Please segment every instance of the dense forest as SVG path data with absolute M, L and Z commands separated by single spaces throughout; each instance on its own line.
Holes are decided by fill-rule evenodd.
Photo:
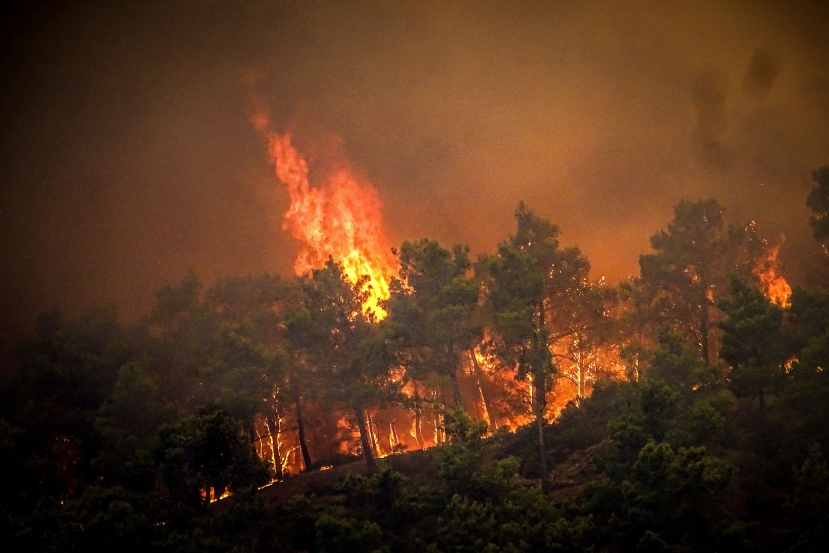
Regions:
M 578 248 L 559 243 L 560 229 L 520 203 L 515 212 L 516 230 L 491 253 L 472 259 L 466 245 L 445 246 L 428 239 L 403 243 L 396 252 L 400 274 L 377 309 L 365 307 L 371 290 L 367 277 L 352 283 L 334 259 L 300 277 L 228 276 L 206 288 L 195 274 L 157 290 L 154 310 L 138 323 L 121 324 L 114 307 L 96 307 L 70 318 L 54 310 L 40 315 L 34 334 L 18 348 L 21 366 L 0 389 L 0 449 L 7 476 L 0 492 L 0 525 L 7 551 L 345 551 L 822 551 L 829 538 L 829 370 L 829 290 L 789 288 L 776 259 L 777 249 L 752 221 L 730 222 L 716 199 L 679 201 L 671 221 L 651 237 L 652 252 L 640 256 L 640 275 L 614 286 L 589 276 L 590 262 Z M 807 200 L 815 239 L 829 245 L 829 166 L 814 171 L 815 185 Z M 342 476 L 295 495 L 287 485 L 329 470 Z

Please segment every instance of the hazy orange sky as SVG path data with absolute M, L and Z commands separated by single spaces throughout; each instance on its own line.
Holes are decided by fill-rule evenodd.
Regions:
M 159 283 L 180 280 L 191 267 L 208 282 L 220 275 L 289 271 L 299 245 L 280 227 L 288 195 L 274 177 L 262 140 L 248 122 L 249 106 L 243 75 L 249 69 L 262 75 L 258 86 L 278 129 L 292 128 L 313 159 L 334 135 L 356 167 L 378 189 L 392 245 L 426 235 L 445 243 L 466 242 L 477 252 L 489 251 L 513 229 L 512 213 L 519 199 L 563 228 L 563 243 L 579 245 L 591 260 L 594 276 L 604 275 L 612 282 L 638 272 L 638 255 L 649 250 L 648 237 L 667 224 L 678 199 L 716 196 L 735 220 L 756 219 L 767 237 L 788 236 L 781 255 L 794 282 L 811 279 L 820 263 L 804 205 L 812 170 L 829 162 L 829 16 L 823 2 L 731 1 L 691 2 L 416 1 L 127 1 L 18 2 L 1 10 L 2 102 L 0 109 L 0 329 L 4 351 L 30 327 L 37 312 L 56 304 L 70 313 L 92 302 L 116 302 L 127 319 L 147 312 Z

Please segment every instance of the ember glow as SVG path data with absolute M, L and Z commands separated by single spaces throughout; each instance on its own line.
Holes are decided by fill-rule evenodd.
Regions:
M 313 269 L 321 268 L 329 258 L 341 265 L 347 278 L 354 284 L 364 278 L 369 297 L 363 309 L 381 320 L 386 314 L 377 303 L 389 297 L 389 284 L 396 271 L 394 258 L 383 228 L 381 204 L 376 191 L 370 183 L 356 176 L 347 163 L 323 176 L 322 181 L 312 184 L 309 180 L 309 169 L 306 161 L 293 144 L 291 135 L 277 133 L 272 130 L 267 111 L 260 108 L 250 117 L 254 127 L 267 138 L 269 155 L 278 179 L 286 186 L 292 203 L 284 217 L 283 228 L 304 244 L 294 264 L 295 274 L 302 275 Z

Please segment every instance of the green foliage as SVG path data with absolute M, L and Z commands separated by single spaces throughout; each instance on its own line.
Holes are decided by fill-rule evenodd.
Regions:
M 321 553 L 351 553 L 355 551 L 361 551 L 373 553 L 386 553 L 390 550 L 383 545 L 382 532 L 376 523 L 337 516 L 330 513 L 323 513 L 315 521 L 315 550 Z
M 691 391 L 703 387 L 713 388 L 717 386 L 719 373 L 716 369 L 702 360 L 698 352 L 685 346 L 678 334 L 669 328 L 665 327 L 659 333 L 657 345 L 653 352 L 647 375 L 647 379 L 658 379 L 662 380 L 676 390 L 686 394 Z
M 651 245 L 656 253 L 640 255 L 640 269 L 642 282 L 649 291 L 648 304 L 653 307 L 653 315 L 660 324 L 666 324 L 681 331 L 688 344 L 698 344 L 702 360 L 711 361 L 716 302 L 727 294 L 729 274 L 735 273 L 749 277 L 758 256 L 763 253 L 765 243 L 756 233 L 755 226 L 749 225 L 745 228 L 725 224 L 722 207 L 713 199 L 694 201 L 682 200 L 674 207 L 674 218 L 665 231 L 661 230 L 651 237 Z
M 477 312 L 479 295 L 478 283 L 467 275 L 471 267 L 468 257 L 469 246 L 455 245 L 451 252 L 432 240 L 423 239 L 416 242 L 404 242 L 399 251 L 400 279 L 392 283 L 393 296 L 386 304 L 389 316 L 386 323 L 395 342 L 395 351 L 398 361 L 406 366 L 409 377 L 422 379 L 432 374 L 448 378 L 452 385 L 454 407 L 459 407 L 461 398 L 456 375 L 465 352 L 477 346 L 482 330 Z
M 623 549 L 633 549 L 641 543 L 649 543 L 652 548 L 658 534 L 660 540 L 672 545 L 690 545 L 695 551 L 709 546 L 716 540 L 713 529 L 726 513 L 722 511 L 721 501 L 731 482 L 734 469 L 730 463 L 706 454 L 705 448 L 674 448 L 667 442 L 648 441 L 626 471 L 616 471 L 613 481 L 596 485 L 585 493 L 583 509 L 595 516 L 598 524 L 608 524 L 606 539 Z
M 154 479 L 151 457 L 148 453 L 158 429 L 163 424 L 173 422 L 177 415 L 172 406 L 164 401 L 154 380 L 141 362 L 133 362 L 122 366 L 109 401 L 103 404 L 95 421 L 95 427 L 107 440 L 107 448 L 97 460 L 106 479 L 128 485 L 133 489 L 145 491 L 152 488 Z
M 656 253 L 642 257 L 642 280 L 629 282 L 616 305 L 616 292 L 587 282 L 588 263 L 577 249 L 560 247 L 558 228 L 520 204 L 516 212 L 517 233 L 478 263 L 474 280 L 465 246 L 447 250 L 428 240 L 404 244 L 400 252 L 403 281 L 394 284 L 386 321 L 378 322 L 362 311 L 365 289 L 348 281 L 334 262 L 295 281 L 271 276 L 223 278 L 206 290 L 192 273 L 181 284 L 161 287 L 152 316 L 131 329 L 120 326 L 113 308 L 89 310 L 72 319 L 50 312 L 40 317 L 34 337 L 20 347 L 22 370 L 0 390 L 0 452 L 7 481 L 0 495 L 0 530 L 8 549 L 38 551 L 400 551 L 821 551 L 829 538 L 829 472 L 823 453 L 829 446 L 829 293 L 795 289 L 789 309 L 770 303 L 749 279 L 756 252 L 765 245 L 753 228 L 726 227 L 717 202 L 679 202 L 672 223 L 651 240 Z M 365 410 L 402 400 L 401 387 L 410 379 L 453 380 L 463 355 L 480 341 L 484 322 L 497 360 L 533 382 L 538 426 L 484 437 L 485 426 L 466 415 L 457 399 L 451 412 L 436 402 L 449 443 L 416 456 L 383 461 L 404 469 L 351 474 L 331 489 L 318 478 L 312 487 L 320 496 L 278 497 L 289 485 L 256 491 L 271 476 L 252 448 L 255 421 L 277 424 L 284 415 L 301 434 L 301 409 L 307 401 L 330 417 L 351 416 L 360 429 L 369 460 Z M 553 425 L 543 423 L 544 393 L 567 361 L 566 340 L 592 346 L 610 336 L 636 360 L 629 382 L 597 382 L 591 395 L 570 403 Z M 718 360 L 714 343 L 701 346 L 716 320 L 723 337 Z M 211 506 L 207 497 L 227 489 L 234 495 Z M 552 475 L 554 480 L 540 490 L 536 477 Z M 549 472 L 542 466 L 547 458 L 557 461 Z
M 351 415 L 360 432 L 361 448 L 367 464 L 372 471 L 376 468 L 365 422 L 365 408 L 394 397 L 398 385 L 391 382 L 390 368 L 394 363 L 388 347 L 385 327 L 371 324 L 374 316 L 363 311 L 362 306 L 368 295 L 363 282 L 350 283 L 339 266 L 329 259 L 324 268 L 314 271 L 302 278 L 303 306 L 289 314 L 287 322 L 289 341 L 296 356 L 301 357 L 314 375 L 323 395 L 330 401 Z M 295 378 L 291 385 L 298 385 Z
M 439 487 L 436 491 L 447 500 L 456 495 L 461 495 L 477 501 L 503 501 L 516 489 L 522 487 L 522 480 L 519 476 L 520 461 L 513 456 L 498 460 L 487 460 L 483 442 L 461 443 L 439 449 L 434 456 L 438 468 Z
M 479 261 L 479 272 L 486 276 L 485 285 L 488 289 L 487 306 L 496 335 L 493 344 L 495 352 L 507 366 L 516 367 L 519 379 L 530 377 L 541 383 L 541 389 L 546 389 L 554 369 L 549 348 L 549 332 L 545 320 L 544 300 L 552 293 L 556 293 L 552 281 L 559 264 L 566 266 L 565 260 L 578 256 L 578 251 L 560 250 L 558 238 L 559 228 L 548 221 L 536 217 L 522 202 L 516 210 L 517 232 L 510 240 L 500 244 L 496 256 Z M 578 275 L 569 270 L 556 284 L 563 288 L 574 277 L 578 280 Z
M 455 442 L 464 442 L 472 440 L 478 440 L 486 433 L 487 425 L 485 421 L 471 419 L 459 406 L 454 412 L 444 411 L 443 417 L 444 423 L 444 429 L 449 440 Z
M 161 473 L 172 500 L 193 506 L 204 505 L 208 502 L 210 488 L 219 496 L 225 489 L 235 492 L 265 484 L 269 478 L 267 465 L 257 457 L 241 426 L 222 410 L 204 410 L 198 415 L 185 418 L 173 425 L 164 425 L 159 432 L 159 439 L 154 452 Z
M 287 520 L 285 526 L 277 529 L 281 540 L 285 542 L 286 550 L 293 551 L 312 550 L 315 532 L 314 530 L 315 518 L 313 507 L 314 496 L 296 495 L 289 500 L 279 513 Z
M 728 315 L 728 319 L 718 324 L 723 330 L 721 357 L 732 366 L 730 378 L 732 388 L 738 396 L 758 395 L 761 412 L 764 407 L 764 394 L 781 386 L 784 377 L 783 364 L 788 356 L 785 346 L 781 326 L 783 313 L 782 308 L 766 299 L 760 290 L 750 286 L 742 280 L 734 276 L 731 281 L 731 297 L 719 303 L 721 309 Z
M 52 502 L 45 502 L 39 505 L 33 521 L 33 535 L 28 537 L 29 546 L 37 550 L 67 550 L 71 551 L 114 550 L 133 552 L 145 551 L 164 538 L 164 531 L 157 523 L 157 517 L 160 513 L 156 505 L 142 497 L 119 487 L 109 488 L 90 485 L 79 498 L 62 505 Z
M 812 176 L 816 184 L 812 188 L 807 198 L 806 203 L 812 214 L 809 219 L 809 224 L 813 231 L 814 237 L 826 247 L 829 242 L 829 166 L 823 166 L 814 171 Z
M 151 321 L 162 324 L 168 324 L 175 319 L 182 317 L 198 308 L 203 288 L 202 284 L 192 269 L 177 287 L 166 282 L 155 292 L 156 300 L 156 305 L 150 317 Z
M 391 508 L 395 501 L 399 499 L 402 493 L 403 476 L 387 467 L 369 476 L 364 476 L 351 473 L 343 480 L 334 486 L 334 490 L 346 495 L 348 504 L 359 507 L 371 506 L 378 511 Z
M 15 428 L 13 442 L 19 453 L 26 456 L 28 467 L 23 473 L 28 480 L 20 485 L 26 489 L 26 494 L 18 494 L 13 508 L 32 509 L 42 496 L 73 497 L 94 481 L 96 472 L 93 463 L 103 449 L 104 439 L 94 426 L 98 410 L 112 391 L 120 366 L 129 361 L 134 354 L 126 332 L 118 322 L 115 307 L 89 309 L 72 319 L 64 318 L 57 310 L 44 313 L 38 319 L 34 337 L 20 346 L 21 367 L 11 380 L 4 384 L 0 401 L 0 416 Z
M 829 469 L 824 459 L 822 450 L 819 445 L 814 444 L 810 448 L 807 456 L 800 469 L 796 470 L 797 484 L 786 505 L 792 521 L 793 544 L 790 551 L 804 552 L 819 551 L 829 542 Z
M 493 333 L 488 345 L 503 365 L 516 369 L 516 379 L 531 381 L 534 390 L 532 410 L 538 430 L 539 462 L 543 488 L 547 489 L 549 485 L 543 427 L 547 393 L 551 387 L 556 370 L 551 349 L 558 340 L 584 330 L 586 309 L 582 301 L 590 264 L 576 247 L 561 248 L 558 240 L 559 228 L 548 221 L 539 218 L 521 201 L 515 212 L 517 227 L 516 234 L 500 244 L 495 256 L 480 258 L 477 271 L 487 292 L 485 307 Z

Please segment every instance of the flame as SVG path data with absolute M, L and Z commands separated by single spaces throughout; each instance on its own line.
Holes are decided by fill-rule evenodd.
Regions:
M 381 203 L 376 191 L 370 183 L 357 177 L 346 165 L 329 172 L 313 185 L 309 180 L 308 164 L 293 144 L 291 135 L 274 132 L 266 109 L 261 101 L 254 100 L 254 112 L 251 117 L 251 124 L 267 139 L 269 155 L 277 177 L 287 188 L 291 203 L 284 217 L 283 228 L 304 244 L 294 264 L 296 274 L 301 275 L 321 267 L 331 258 L 342 267 L 345 275 L 353 284 L 366 277 L 364 289 L 369 295 L 363 306 L 364 311 L 381 320 L 387 314 L 378 304 L 389 297 L 389 284 L 396 271 L 396 265 L 383 229 Z
M 766 297 L 774 303 L 783 307 L 788 307 L 790 303 L 789 299 L 791 295 L 792 291 L 790 286 L 783 275 L 780 265 L 777 259 L 780 247 L 786 238 L 782 235 L 777 245 L 769 249 L 755 264 L 754 273 L 760 282 L 761 286 Z
M 215 488 L 211 487 L 207 490 L 203 489 L 200 492 L 202 498 L 209 501 L 209 503 L 214 503 L 219 500 L 224 499 L 232 495 L 227 487 L 219 494 L 215 493 L 218 491 Z

